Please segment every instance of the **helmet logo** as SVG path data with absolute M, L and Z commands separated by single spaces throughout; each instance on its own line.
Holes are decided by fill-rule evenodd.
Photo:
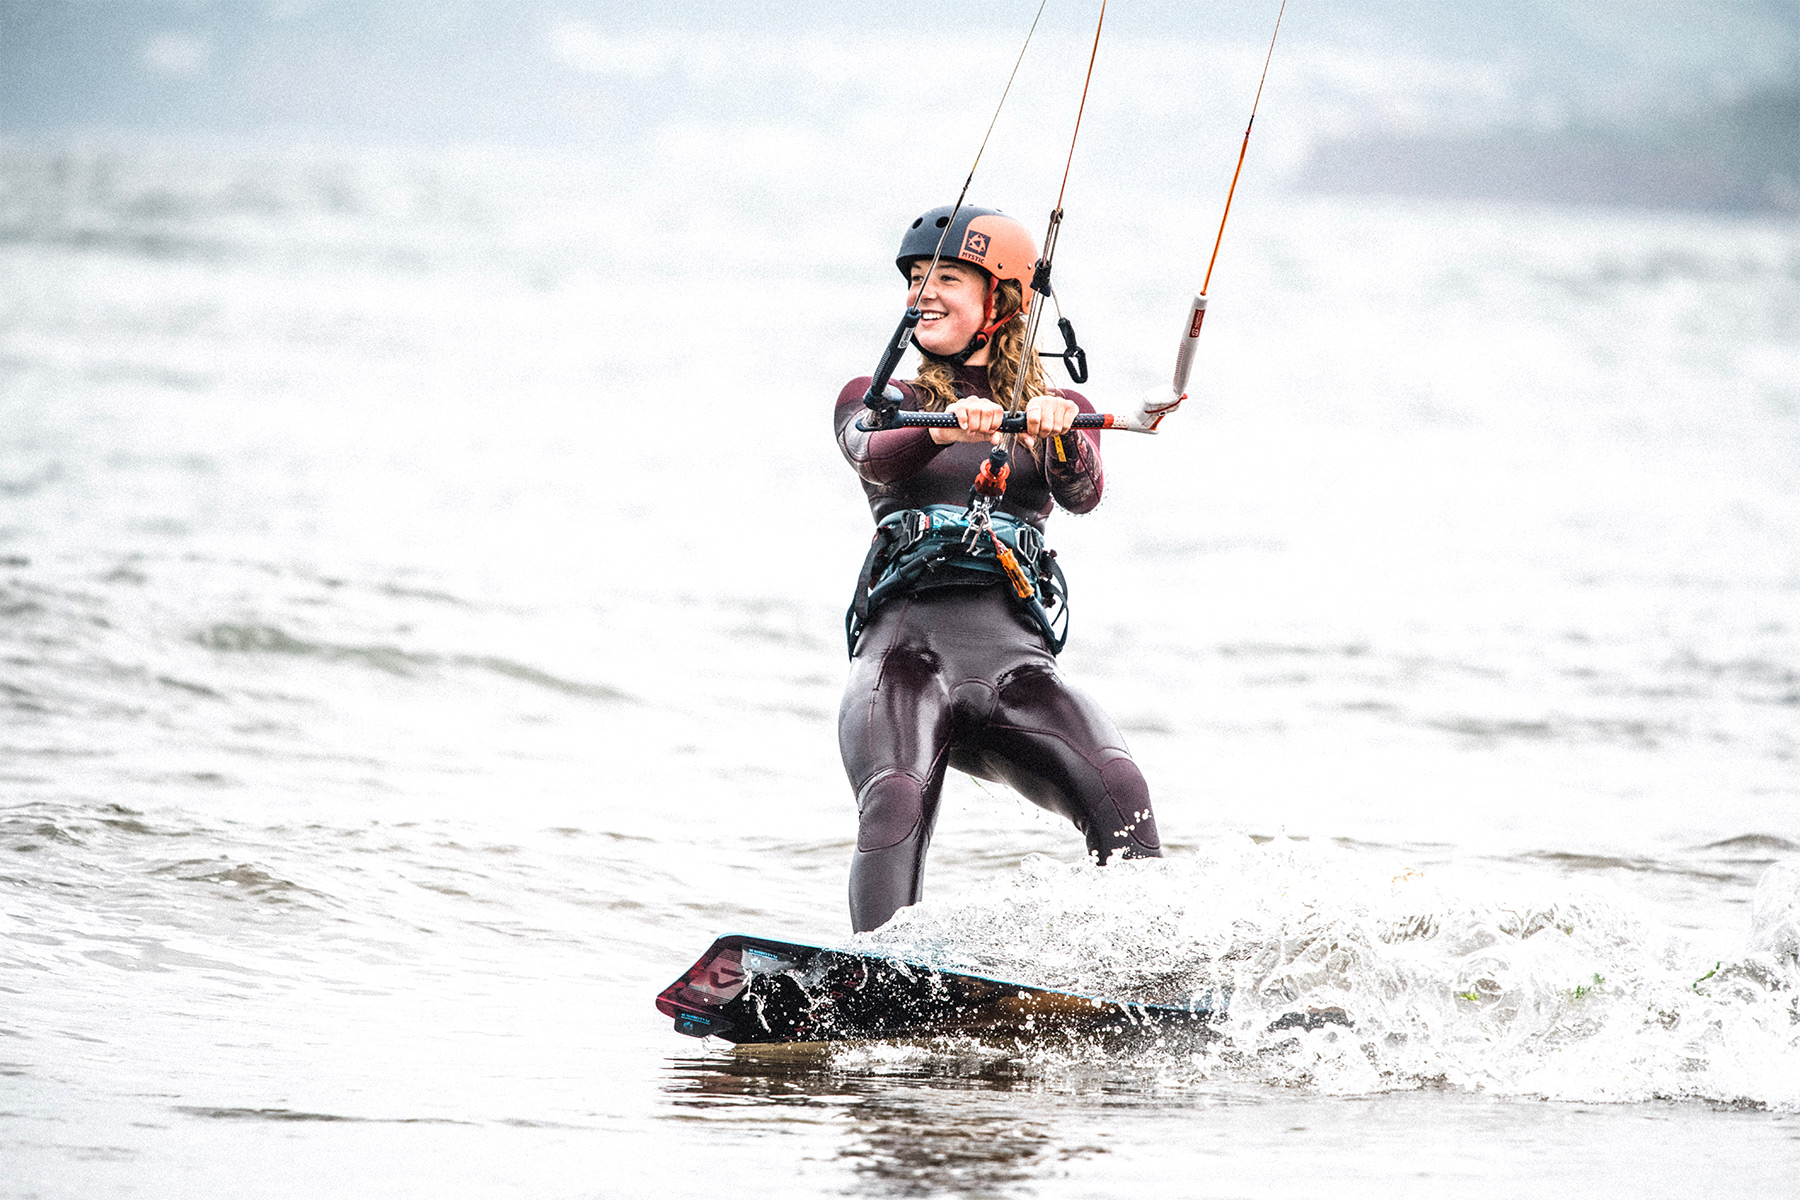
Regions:
M 971 229 L 966 235 L 960 256 L 972 259 L 978 262 L 984 261 L 989 249 L 990 241 L 989 235 Z

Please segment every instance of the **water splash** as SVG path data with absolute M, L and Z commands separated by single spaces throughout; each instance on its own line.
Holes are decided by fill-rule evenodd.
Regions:
M 1752 901 L 1752 924 L 1750 946 L 1752 951 L 1770 956 L 1792 973 L 1800 974 L 1800 859 L 1773 863 L 1761 876 Z
M 1428 872 L 1358 850 L 1281 840 L 1225 839 L 1189 857 L 1102 868 L 1031 858 L 1005 883 L 960 902 L 921 903 L 859 942 L 871 948 L 1041 985 L 1147 1002 L 1182 1003 L 1222 989 L 1232 997 L 1225 1042 L 1208 1048 L 1167 1039 L 1137 1052 L 1136 1063 L 1170 1086 L 1232 1081 L 1311 1087 L 1335 1095 L 1434 1087 L 1569 1100 L 1630 1102 L 1670 1097 L 1791 1110 L 1800 1107 L 1800 869 L 1785 862 L 1769 868 L 1757 893 L 1754 931 L 1747 945 L 1729 948 L 1689 945 L 1632 896 L 1551 876 L 1469 868 Z M 1088 1065 L 1117 1046 L 1022 1047 L 1049 1071 Z M 1343 1008 L 1354 1024 L 1299 1031 L 1274 1024 L 1287 1012 Z

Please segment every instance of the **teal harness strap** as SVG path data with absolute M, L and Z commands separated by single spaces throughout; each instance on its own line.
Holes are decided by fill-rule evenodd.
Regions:
M 892 513 L 878 524 L 871 548 L 863 563 L 852 602 L 845 615 L 848 650 L 853 655 L 862 631 L 876 610 L 889 599 L 938 587 L 961 585 L 1002 585 L 1042 633 L 1053 655 L 1067 644 L 1067 582 L 1053 552 L 1046 549 L 1040 530 L 1001 511 L 988 514 L 992 534 L 1011 551 L 1037 590 L 1030 596 L 1020 599 L 1010 586 L 1008 575 L 983 532 L 971 525 L 968 510 L 946 504 Z

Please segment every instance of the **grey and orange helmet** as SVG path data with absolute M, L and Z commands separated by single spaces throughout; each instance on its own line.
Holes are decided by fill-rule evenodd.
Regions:
M 903 236 L 895 265 L 908 280 L 913 263 L 932 259 L 942 239 L 942 260 L 963 262 L 979 268 L 989 277 L 986 321 L 969 346 L 952 360 L 962 361 L 986 344 L 997 328 L 1013 315 L 997 322 L 994 317 L 994 290 L 998 281 L 1012 279 L 1021 286 L 1021 309 L 1029 306 L 1033 296 L 1032 282 L 1038 257 L 1034 239 L 1021 223 L 995 209 L 966 205 L 959 209 L 946 205 L 928 211 L 913 221 Z
M 904 235 L 895 261 L 903 276 L 909 276 L 913 261 L 931 259 L 942 237 L 943 259 L 965 262 L 983 269 L 994 280 L 1012 279 L 1019 283 L 1023 291 L 1022 303 L 1028 305 L 1032 297 L 1031 282 L 1038 255 L 1034 239 L 1020 222 L 994 209 L 965 205 L 959 211 L 948 205 L 933 209 L 916 218 Z

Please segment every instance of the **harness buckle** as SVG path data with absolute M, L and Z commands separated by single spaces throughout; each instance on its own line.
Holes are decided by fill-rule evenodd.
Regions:
M 903 553 L 910 550 L 925 538 L 931 527 L 930 514 L 917 508 L 903 511 L 900 526 L 902 542 L 895 548 L 896 552 Z

